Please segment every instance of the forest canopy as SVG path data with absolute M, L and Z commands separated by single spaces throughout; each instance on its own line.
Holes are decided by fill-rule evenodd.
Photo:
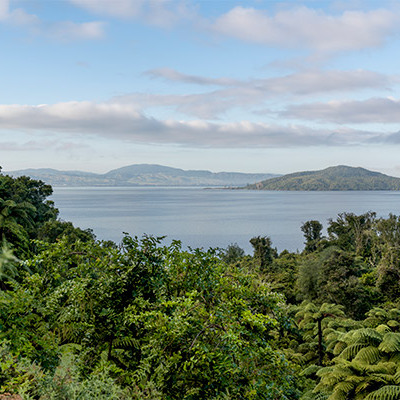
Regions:
M 249 237 L 254 253 L 248 256 L 236 243 L 225 249 L 183 249 L 179 240 L 166 247 L 161 238 L 149 236 L 139 238 L 126 235 L 121 244 L 97 240 L 90 230 L 82 230 L 65 221 L 60 221 L 54 204 L 47 199 L 52 192 L 51 187 L 28 177 L 14 178 L 0 174 L 0 393 L 14 393 L 25 399 L 150 399 L 154 400 L 241 399 L 400 399 L 400 217 L 393 215 L 379 219 L 373 211 L 360 215 L 344 213 L 329 221 L 324 237 L 320 221 L 307 221 L 300 228 L 304 235 L 304 251 L 279 253 L 268 236 Z

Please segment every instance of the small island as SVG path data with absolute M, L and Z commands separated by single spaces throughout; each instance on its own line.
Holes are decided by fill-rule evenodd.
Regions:
M 295 191 L 359 191 L 382 190 L 400 190 L 400 178 L 392 177 L 381 173 L 375 172 L 362 168 L 358 168 L 341 165 L 327 168 L 322 170 L 314 171 L 308 171 L 293 173 L 261 181 L 257 183 L 245 186 L 245 189 L 256 190 Z

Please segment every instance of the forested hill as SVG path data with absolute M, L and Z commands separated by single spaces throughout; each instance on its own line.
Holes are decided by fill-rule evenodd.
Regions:
M 116 169 L 103 174 L 98 174 L 79 171 L 61 171 L 53 169 L 30 169 L 6 172 L 13 177 L 26 176 L 43 181 L 53 186 L 161 186 L 242 186 L 273 177 L 278 176 L 275 174 L 262 173 L 254 174 L 250 173 L 222 172 L 215 173 L 205 170 L 186 170 L 159 165 L 151 164 L 136 164 Z
M 381 173 L 375 172 L 362 168 L 357 168 L 346 166 L 336 166 L 316 171 L 307 171 L 289 174 L 283 176 L 265 180 L 251 185 L 246 186 L 246 189 L 263 190 L 279 190 L 302 191 L 334 191 L 357 190 L 400 190 L 400 178 L 391 177 Z

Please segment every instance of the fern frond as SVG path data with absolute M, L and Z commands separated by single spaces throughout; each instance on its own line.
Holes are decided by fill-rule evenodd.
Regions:
M 400 364 L 400 352 L 396 352 L 396 353 L 391 354 L 388 360 L 389 362 L 393 362 L 397 364 Z
M 348 392 L 346 391 L 336 390 L 336 387 L 334 391 L 328 398 L 328 400 L 347 400 L 348 398 Z
M 359 351 L 365 347 L 365 344 L 361 343 L 362 344 L 354 344 L 347 347 L 340 353 L 339 357 L 345 359 L 345 360 L 349 360 L 353 359 L 357 355 Z
M 400 350 L 400 333 L 387 332 L 384 336 L 382 341 L 379 346 L 379 349 L 384 352 L 388 353 L 395 352 L 399 352 Z
M 377 345 L 382 341 L 383 337 L 383 335 L 378 332 L 374 329 L 370 328 L 361 328 L 363 329 L 359 329 L 352 331 L 350 331 L 346 336 L 346 341 L 348 341 L 348 343 L 362 343 L 370 345 Z
M 384 334 L 388 332 L 391 332 L 391 328 L 387 325 L 385 324 L 381 324 L 379 325 L 375 328 L 379 333 Z
M 328 394 L 323 393 L 319 393 L 315 396 L 315 400 L 327 400 L 329 396 Z
M 341 341 L 337 342 L 333 350 L 333 354 L 336 355 L 338 355 L 342 353 L 347 346 L 348 345 L 344 342 Z
M 383 374 L 392 376 L 396 373 L 396 369 L 397 365 L 395 363 L 391 362 L 379 362 L 378 364 L 365 366 L 368 373 L 379 374 Z
M 309 376 L 318 372 L 321 368 L 321 367 L 314 364 L 307 367 L 303 370 L 301 371 L 300 376 Z
M 124 348 L 140 348 L 138 340 L 135 339 L 130 337 L 120 337 L 115 339 L 114 338 L 113 346 L 119 348 L 117 347 Z
M 365 397 L 365 400 L 400 400 L 400 386 L 396 385 L 387 385 L 371 393 Z
M 381 357 L 381 353 L 380 350 L 375 347 L 371 346 L 369 346 L 361 349 L 357 354 L 354 359 L 355 360 L 365 363 L 369 364 L 373 364 L 377 362 Z

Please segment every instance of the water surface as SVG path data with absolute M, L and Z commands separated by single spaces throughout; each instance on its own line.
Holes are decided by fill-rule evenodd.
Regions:
M 291 251 L 302 250 L 304 246 L 302 233 L 299 226 L 311 219 L 318 220 L 326 227 L 329 218 L 335 218 L 340 212 L 353 212 L 357 214 L 375 210 L 377 215 L 387 217 L 389 213 L 400 214 L 400 192 L 388 191 L 316 192 L 289 192 L 267 191 L 225 190 L 199 188 L 143 187 L 85 187 L 79 188 L 55 187 L 52 199 L 60 211 L 60 217 L 82 228 L 92 228 L 99 239 L 108 239 L 118 242 L 123 238 L 123 232 L 140 236 L 145 233 L 160 236 L 167 235 L 166 244 L 173 239 L 180 239 L 184 246 L 199 247 L 226 247 L 231 243 L 237 243 L 248 252 L 252 252 L 249 238 L 260 235 L 268 235 L 279 250 L 287 249 Z

